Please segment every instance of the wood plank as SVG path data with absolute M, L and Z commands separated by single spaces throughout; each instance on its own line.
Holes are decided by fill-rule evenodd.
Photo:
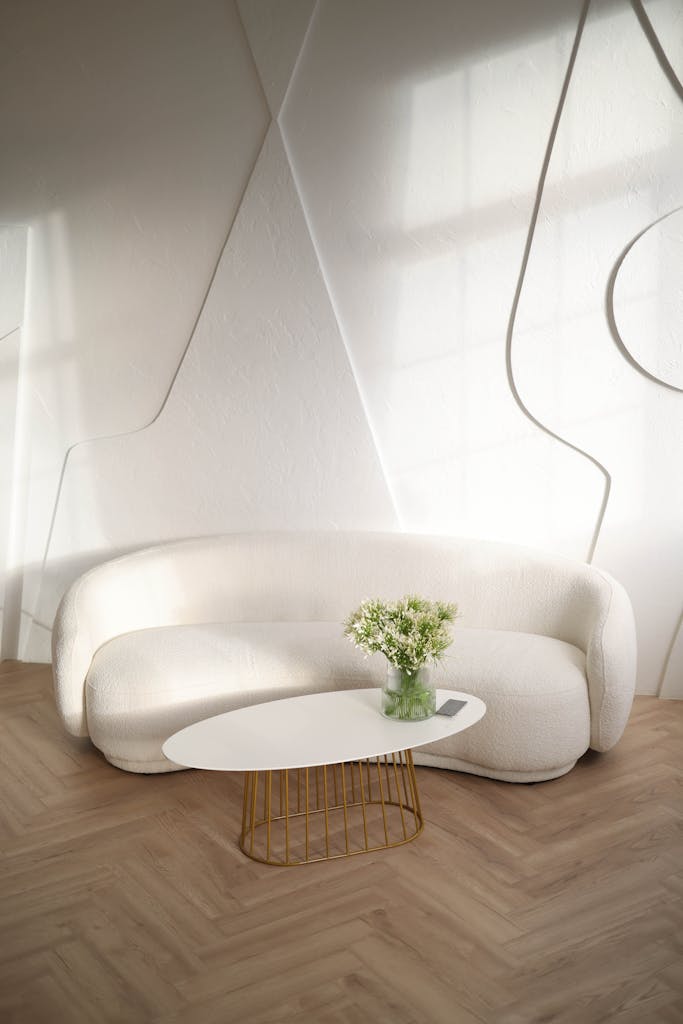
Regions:
M 186 772 L 148 777 L 120 772 L 89 745 L 63 734 L 55 712 L 49 667 L 6 662 L 0 666 L 0 1020 L 5 1024 L 109 1024 L 325 1024 L 604 1024 L 682 1024 L 681 937 L 683 930 L 683 703 L 637 698 L 624 738 L 612 753 L 586 755 L 569 775 L 548 783 L 516 786 L 459 773 L 417 768 L 427 829 L 421 838 L 405 847 L 327 864 L 278 870 L 244 858 L 235 843 L 241 815 L 241 778 L 216 773 Z

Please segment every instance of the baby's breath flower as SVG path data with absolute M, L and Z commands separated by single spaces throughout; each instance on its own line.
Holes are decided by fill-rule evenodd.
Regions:
M 436 662 L 443 654 L 452 641 L 448 626 L 457 615 L 457 605 L 450 603 L 432 602 L 414 595 L 408 595 L 395 602 L 386 602 L 376 599 L 366 599 L 344 624 L 345 635 L 360 649 L 367 654 L 381 652 L 392 665 L 411 675 L 428 661 Z

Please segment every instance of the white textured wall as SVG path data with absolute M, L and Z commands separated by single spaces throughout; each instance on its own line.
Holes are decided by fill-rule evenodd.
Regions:
M 681 335 L 683 20 L 678 0 L 591 2 L 584 25 L 581 0 L 483 0 L 476 5 L 439 0 L 248 0 L 223 2 L 87 5 L 68 0 L 56 12 L 30 0 L 6 15 L 12 60 L 0 70 L 2 99 L 17 134 L 0 169 L 0 218 L 31 224 L 24 416 L 21 425 L 29 483 L 25 521 L 22 655 L 46 657 L 51 618 L 62 591 L 80 569 L 117 551 L 168 537 L 245 528 L 362 527 L 463 533 L 526 543 L 596 561 L 625 582 L 636 606 L 641 654 L 639 690 L 680 693 L 683 476 L 681 469 Z
M 16 588 L 20 578 L 21 555 L 15 540 L 17 520 L 20 513 L 19 456 L 18 407 L 22 325 L 24 320 L 27 243 L 27 230 L 23 227 L 0 224 L 0 651 L 2 638 L 18 628 L 20 593 Z
M 189 5 L 182 0 L 102 2 L 25 0 L 0 5 L 3 59 L 0 63 L 0 124 L 3 130 L 0 169 L 0 221 L 30 225 L 27 283 L 30 300 L 22 334 L 24 467 L 29 475 L 22 543 L 25 566 L 23 602 L 25 635 L 39 600 L 42 567 L 64 459 L 70 447 L 87 439 L 140 429 L 157 415 L 186 347 L 231 222 L 239 206 L 269 120 L 268 109 L 236 9 L 220 0 Z M 48 652 L 49 630 L 37 626 L 25 656 Z M 11 657 L 18 648 L 6 637 L 2 655 Z M 64 565 L 65 580 L 73 569 Z

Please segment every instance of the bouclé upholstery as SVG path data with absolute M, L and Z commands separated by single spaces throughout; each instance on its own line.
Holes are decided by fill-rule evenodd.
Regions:
M 133 772 L 163 772 L 178 768 L 162 756 L 161 743 L 178 729 L 206 717 L 249 704 L 308 692 L 383 685 L 387 664 L 379 654 L 367 659 L 343 636 L 342 621 L 366 596 L 394 599 L 410 592 L 459 604 L 453 644 L 435 671 L 438 686 L 474 693 L 487 703 L 487 715 L 473 728 L 415 752 L 416 762 L 514 781 L 538 781 L 564 774 L 588 748 L 607 751 L 622 734 L 632 702 L 635 674 L 635 631 L 629 599 L 621 586 L 599 569 L 534 551 L 490 542 L 415 535 L 329 532 L 309 533 L 237 534 L 165 544 L 116 559 L 92 570 L 73 584 L 59 607 L 52 636 L 56 702 L 64 725 L 74 736 L 88 736 L 113 764 Z

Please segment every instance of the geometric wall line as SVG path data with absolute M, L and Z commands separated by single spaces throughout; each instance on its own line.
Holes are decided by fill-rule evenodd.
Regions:
M 518 355 L 523 392 L 533 403 L 534 412 L 557 431 L 596 456 L 611 474 L 610 496 L 594 552 L 594 562 L 621 580 L 632 597 L 639 636 L 639 684 L 645 692 L 656 692 L 680 612 L 683 547 L 680 511 L 683 506 L 683 469 L 680 458 L 683 410 L 677 389 L 651 381 L 617 344 L 604 294 L 613 292 L 612 316 L 617 321 L 620 336 L 646 370 L 662 378 L 665 365 L 652 358 L 658 346 L 676 277 L 657 230 L 646 233 L 630 253 L 634 259 L 640 245 L 651 245 L 638 271 L 625 260 L 617 276 L 614 262 L 645 225 L 661 221 L 660 232 L 676 221 L 665 217 L 683 202 L 681 174 L 683 108 L 672 92 L 642 27 L 630 8 L 609 10 L 605 5 L 593 5 L 587 20 L 550 166 L 522 301 Z M 562 194 L 577 177 L 590 171 L 593 177 L 569 208 L 563 208 Z M 546 310 L 550 329 L 534 329 L 541 310 Z M 665 1 L 657 6 L 662 18 L 677 6 Z M 681 39 L 672 41 L 672 53 L 681 49 Z M 555 371 L 554 387 L 545 385 Z
M 284 93 L 277 121 L 293 180 L 298 196 L 309 237 L 317 258 L 321 274 L 336 321 L 339 335 L 344 345 L 347 360 L 353 376 L 359 400 L 364 411 L 367 427 L 373 440 L 376 456 L 381 467 L 386 488 L 392 502 L 396 523 L 401 527 L 403 526 L 399 504 L 392 483 L 391 476 L 387 472 L 382 456 L 382 449 L 377 436 L 362 386 L 362 378 L 355 363 L 354 355 L 336 298 L 333 283 L 328 274 L 323 251 L 316 236 L 314 224 L 307 206 L 306 196 L 297 172 L 297 165 L 293 158 L 286 128 L 286 109 L 288 97 L 312 29 L 318 9 L 319 0 L 316 0 L 298 57 L 293 69 L 292 76 Z
M 636 234 L 621 252 L 608 279 L 606 294 L 606 313 L 613 339 L 620 353 L 637 372 L 663 387 L 683 393 L 683 294 L 680 283 L 683 278 L 683 227 L 678 227 L 677 220 L 683 220 L 683 207 L 678 207 L 657 218 Z M 653 337 L 632 317 L 620 331 L 618 294 L 622 291 L 626 295 L 625 304 L 636 282 L 645 280 L 665 248 L 663 233 L 659 226 L 670 227 L 668 251 L 664 269 L 671 283 L 665 292 L 660 287 L 656 297 L 660 322 L 658 333 Z M 665 223 L 676 216 L 676 222 L 672 225 Z M 648 316 L 647 306 L 643 313 L 643 320 Z M 651 364 L 649 369 L 645 364 L 645 360 Z
M 580 3 L 531 4 L 525 13 L 535 30 L 529 42 L 518 19 L 489 0 L 477 14 L 431 0 L 421 17 L 419 34 L 410 6 L 322 4 L 317 11 L 314 37 L 303 55 L 281 116 L 290 162 L 380 458 L 404 529 L 483 536 L 554 548 L 584 558 L 604 495 L 604 478 L 588 457 L 532 423 L 514 400 L 505 368 L 505 337 L 544 156 L 582 10 Z M 496 6 L 490 37 L 482 37 L 481 25 Z M 510 186 L 510 167 L 515 168 L 514 200 L 502 200 Z M 388 41 L 385 20 L 392 9 L 393 27 Z M 554 522 L 546 518 L 549 494 Z
M 49 558 L 44 570 L 39 619 L 51 621 L 64 586 L 87 565 L 102 561 L 104 552 L 121 551 L 174 538 L 235 531 L 310 528 L 393 528 L 393 513 L 306 229 L 277 125 L 273 121 L 203 309 L 195 336 L 160 417 L 143 430 L 74 447 L 66 472 Z
M 290 0 L 284 5 L 281 0 L 238 0 L 238 9 L 273 119 L 277 119 L 284 101 L 288 86 L 295 72 L 297 61 L 304 46 L 317 0 Z
M 661 698 L 676 699 L 683 699 L 683 611 L 680 617 L 667 654 L 664 670 L 657 693 Z
M 447 0 L 233 0 L 188 7 L 178 0 L 97 9 L 65 0 L 37 21 L 15 4 L 7 22 L 11 62 L 0 63 L 0 88 L 21 131 L 0 160 L 0 220 L 33 220 L 29 328 L 20 331 L 27 477 L 21 542 L 15 546 L 25 614 L 35 625 L 20 656 L 48 658 L 49 625 L 57 601 L 78 571 L 128 549 L 181 536 L 250 529 L 394 529 L 490 538 L 581 559 L 595 546 L 594 563 L 620 579 L 633 599 L 639 642 L 639 691 L 671 696 L 681 672 L 680 581 L 683 576 L 682 415 L 677 357 L 677 210 L 683 206 L 683 111 L 677 84 L 683 64 L 680 0 L 593 0 L 586 17 L 586 0 L 479 0 L 474 6 Z M 0 344 L 0 356 L 11 363 L 19 347 L 16 331 Z M 78 30 L 52 43 L 61 23 Z
M 683 82 L 679 74 L 673 66 L 648 13 L 645 9 L 642 0 L 631 0 L 631 4 L 645 35 L 648 40 L 659 63 L 679 99 L 683 100 Z M 677 24 L 666 26 L 667 32 L 674 39 L 677 31 L 679 36 L 683 33 L 683 19 L 681 15 L 681 10 L 679 4 L 678 19 Z M 651 13 L 659 14 L 657 3 L 651 6 Z
M 131 437 L 153 426 L 162 415 L 170 397 L 190 346 L 195 336 L 200 319 L 215 280 L 217 271 L 229 240 L 233 225 L 237 218 L 255 169 L 262 152 L 267 135 L 267 126 L 248 175 L 239 201 L 230 221 L 224 242 L 210 276 L 207 287 L 199 307 L 195 321 L 177 363 L 159 407 L 150 420 L 135 429 L 84 438 L 69 447 L 61 464 L 51 516 L 45 540 L 45 547 L 41 569 L 42 574 L 49 555 L 55 521 L 57 514 L 63 481 L 71 458 L 79 446 L 99 441 L 113 440 L 118 437 Z
M 297 0 L 296 6 L 284 8 L 277 0 L 240 0 L 238 7 L 256 66 L 271 109 L 271 113 L 282 140 L 312 246 L 315 251 L 321 273 L 358 392 L 358 397 L 365 412 L 368 429 L 374 441 L 377 458 L 382 467 L 386 487 L 393 503 L 396 522 L 400 524 L 400 514 L 389 477 L 384 469 L 381 457 L 381 451 L 364 398 L 358 375 L 355 371 L 353 353 L 349 345 L 331 284 L 326 273 L 324 260 L 318 245 L 307 208 L 305 195 L 297 178 L 296 167 L 292 160 L 285 126 L 287 101 L 314 26 L 319 9 L 319 0 Z
M 604 480 L 604 491 L 586 558 L 587 563 L 592 561 L 609 498 L 611 483 L 611 477 L 607 469 L 598 459 L 560 435 L 539 420 L 529 409 L 519 392 L 515 378 L 513 360 L 513 349 L 515 320 L 524 283 L 525 274 L 528 263 L 549 165 L 567 93 L 569 87 L 591 0 L 586 0 L 578 22 L 576 35 L 568 63 L 540 174 L 538 187 L 522 261 L 520 273 L 512 305 L 506 339 L 506 367 L 510 389 L 517 404 L 526 417 L 537 427 L 548 435 L 584 457 L 598 469 Z
M 199 323 L 234 225 L 266 141 L 268 130 L 267 124 L 260 145 L 257 149 L 240 195 L 233 212 L 224 241 L 215 264 L 211 272 L 193 324 L 186 343 L 170 379 L 165 393 L 158 407 L 149 420 L 135 429 L 95 436 L 80 440 L 66 450 L 59 475 L 52 513 L 46 536 L 41 572 L 42 573 L 48 558 L 65 475 L 69 461 L 73 453 L 79 446 L 91 444 L 95 442 L 113 440 L 120 437 L 131 437 L 151 427 L 161 416 L 168 402 L 191 346 Z
M 16 58 L 0 67 L 0 85 L 7 122 L 22 127 L 5 143 L 0 170 L 0 219 L 31 224 L 30 298 L 26 337 L 25 471 L 30 493 L 20 557 L 24 579 L 22 612 L 30 617 L 39 598 L 40 573 L 66 452 L 76 443 L 137 429 L 158 412 L 185 346 L 225 235 L 225 222 L 245 185 L 243 175 L 255 157 L 267 125 L 267 107 L 232 3 L 200 5 L 191 11 L 175 0 L 151 0 L 143 5 L 96 11 L 66 0 L 58 13 L 46 9 L 38 20 L 28 5 L 14 5 L 3 20 L 4 39 Z M 55 31 L 65 35 L 57 53 L 53 46 Z M 31 654 L 22 641 L 22 656 Z
M 251 56 L 251 51 L 236 5 L 232 5 L 224 12 L 236 29 L 233 37 L 226 41 L 237 85 L 244 97 L 246 123 L 231 155 L 232 176 L 224 191 L 224 200 L 227 206 L 229 219 L 224 239 L 219 246 L 183 346 L 176 358 L 175 367 L 171 366 L 168 381 L 155 409 L 140 426 L 119 431 L 92 434 L 67 445 L 61 458 L 48 520 L 46 521 L 40 561 L 31 571 L 34 593 L 27 603 L 31 609 L 25 616 L 28 623 L 22 647 L 28 650 L 33 645 L 34 623 L 43 634 L 48 626 L 34 617 L 45 604 L 41 592 L 59 510 L 65 476 L 74 452 L 79 446 L 120 437 L 132 436 L 147 429 L 158 419 L 167 403 L 194 338 L 195 332 L 242 201 L 265 141 L 268 128 L 267 105 L 263 96 L 259 94 L 259 76 L 256 68 L 245 67 L 235 59 L 235 52 L 243 51 Z

